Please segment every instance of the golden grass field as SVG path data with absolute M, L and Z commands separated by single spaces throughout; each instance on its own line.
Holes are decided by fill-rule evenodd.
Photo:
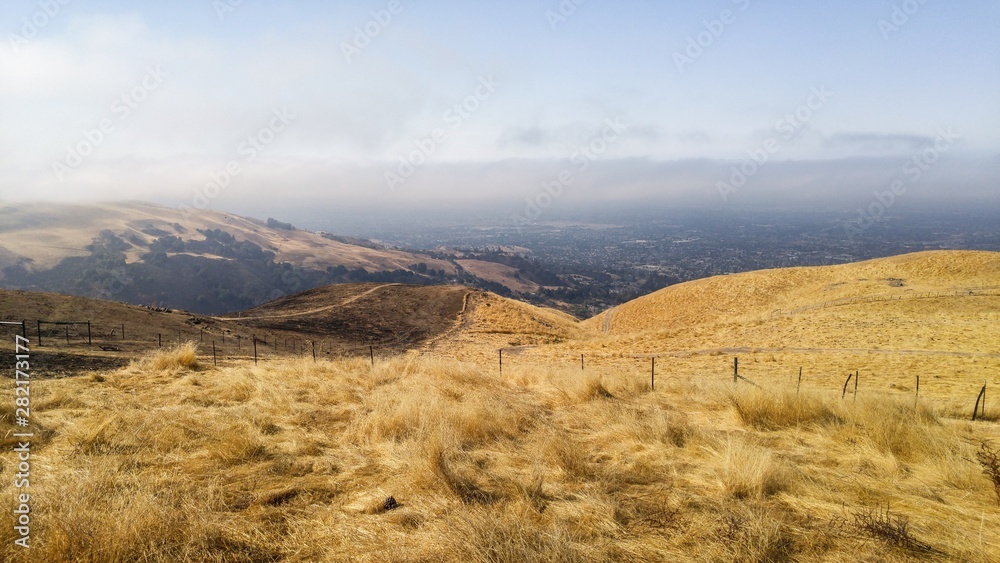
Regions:
M 327 360 L 276 358 L 259 364 L 231 359 L 214 368 L 189 345 L 152 353 L 121 369 L 33 383 L 32 550 L 15 547 L 12 527 L 1 526 L 0 558 L 11 561 L 839 561 L 1000 561 L 1000 491 L 988 472 L 988 452 L 1000 450 L 1000 344 L 996 329 L 1000 298 L 989 287 L 1000 259 L 993 253 L 931 253 L 831 268 L 742 274 L 676 286 L 617 308 L 605 335 L 602 317 L 579 323 L 565 315 L 477 292 L 470 292 L 451 330 L 410 352 L 369 363 L 368 357 Z M 0 422 L 6 429 L 13 414 L 13 385 L 0 389 Z M 14 473 L 14 439 L 8 430 L 0 455 L 1 473 Z M 989 381 L 985 417 L 971 422 L 973 402 L 984 381 Z M 841 390 L 848 372 L 860 372 L 859 392 Z M 12 479 L 0 480 L 0 499 L 14 499 Z M 740 357 L 740 374 L 757 384 L 732 381 L 732 360 Z M 498 374 L 497 348 L 504 348 L 504 374 Z M 650 363 L 656 357 L 655 390 L 650 388 Z M 921 375 L 920 398 L 915 397 L 915 376 Z

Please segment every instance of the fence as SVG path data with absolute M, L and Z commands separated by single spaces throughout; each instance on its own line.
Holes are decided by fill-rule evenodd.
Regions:
M 27 338 L 26 321 L 22 320 L 23 321 L 0 321 L 0 326 L 7 326 L 20 327 L 22 337 Z

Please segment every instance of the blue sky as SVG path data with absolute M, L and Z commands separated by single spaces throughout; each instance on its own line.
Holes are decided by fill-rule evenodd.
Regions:
M 894 1 L 776 2 L 720 0 L 707 2 L 583 1 L 446 2 L 442 1 L 266 2 L 256 0 L 105 2 L 17 0 L 0 7 L 0 199 L 142 199 L 231 210 L 280 198 L 289 207 L 319 200 L 387 205 L 420 202 L 488 201 L 519 205 L 565 171 L 572 176 L 558 197 L 579 200 L 683 200 L 718 205 L 779 200 L 791 193 L 804 204 L 841 198 L 848 207 L 864 205 L 914 158 L 933 156 L 933 164 L 913 185 L 913 199 L 972 197 L 996 201 L 1000 153 L 1000 9 L 998 2 Z M 741 165 L 753 171 L 733 197 L 720 197 L 721 187 Z M 747 163 L 767 145 L 766 158 Z

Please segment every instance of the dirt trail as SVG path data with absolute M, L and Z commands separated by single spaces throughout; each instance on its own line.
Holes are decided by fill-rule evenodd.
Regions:
M 612 307 L 605 313 L 604 318 L 602 322 L 602 330 L 603 334 L 609 334 L 610 331 L 612 318 L 617 307 Z
M 312 314 L 338 308 L 345 306 L 384 288 L 394 286 L 403 285 L 398 283 L 389 283 L 380 285 L 351 297 L 339 303 L 303 311 L 282 314 L 255 316 L 229 317 L 215 317 L 216 320 L 225 321 L 236 321 L 253 320 L 270 319 L 287 318 Z
M 471 323 L 471 319 L 467 318 L 467 314 L 469 310 L 470 300 L 474 292 L 468 290 L 463 297 L 463 302 L 462 307 L 457 316 L 453 326 L 436 337 L 432 338 L 419 348 L 421 352 L 426 352 L 430 351 L 437 345 L 439 341 L 446 339 L 459 332 Z

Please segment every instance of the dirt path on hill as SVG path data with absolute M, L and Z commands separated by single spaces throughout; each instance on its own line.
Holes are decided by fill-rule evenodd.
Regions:
M 461 310 L 459 311 L 453 326 L 436 337 L 433 338 L 420 347 L 420 352 L 426 352 L 431 351 L 440 341 L 450 337 L 469 325 L 472 321 L 467 316 L 469 311 L 470 299 L 473 295 L 474 291 L 467 291 L 463 297 L 463 302 Z
M 403 285 L 398 283 L 390 283 L 377 286 L 345 300 L 339 303 L 334 304 L 308 310 L 289 313 L 257 316 L 231 317 L 213 317 L 217 320 L 224 321 L 235 321 L 256 320 L 286 318 L 312 314 L 330 310 L 345 306 L 384 288 L 394 286 Z
M 602 322 L 602 330 L 603 334 L 609 334 L 610 331 L 612 318 L 617 307 L 613 307 L 605 312 L 604 318 Z

